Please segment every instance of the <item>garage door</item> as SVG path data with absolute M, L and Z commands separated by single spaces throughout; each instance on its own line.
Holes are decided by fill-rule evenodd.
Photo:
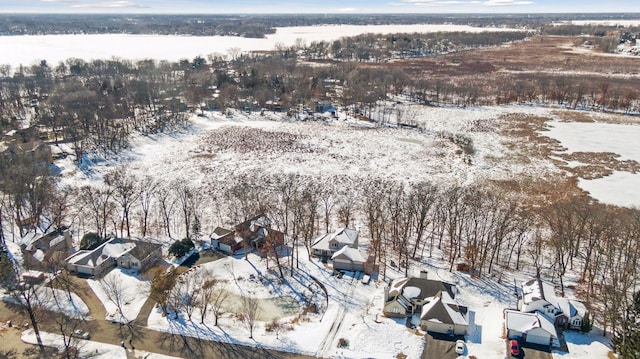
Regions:
M 453 332 L 453 326 L 448 324 L 436 322 L 427 321 L 423 321 L 422 323 L 425 330 L 432 332 L 446 334 L 452 334 Z
M 550 341 L 550 336 L 539 335 L 528 333 L 526 336 L 525 341 L 529 343 L 536 344 L 545 345 L 549 345 Z

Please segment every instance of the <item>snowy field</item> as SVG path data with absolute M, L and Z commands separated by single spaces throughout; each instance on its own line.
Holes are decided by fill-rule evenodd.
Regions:
M 575 25 L 594 25 L 617 26 L 622 26 L 626 27 L 633 26 L 640 26 L 640 19 L 626 19 L 624 20 L 618 19 L 614 20 L 573 20 L 568 22 Z
M 69 58 L 78 58 L 87 61 L 94 59 L 109 59 L 113 57 L 135 60 L 142 59 L 177 61 L 185 58 L 190 59 L 200 56 L 205 57 L 210 54 L 227 54 L 230 48 L 237 48 L 244 52 L 257 51 L 270 51 L 275 49 L 276 45 L 293 46 L 299 38 L 307 45 L 314 41 L 331 41 L 347 36 L 354 36 L 366 33 L 419 33 L 460 31 L 471 32 L 494 31 L 523 31 L 518 29 L 473 27 L 464 25 L 444 25 L 425 24 L 421 25 L 373 25 L 369 26 L 337 25 L 291 27 L 277 28 L 276 34 L 270 34 L 261 39 L 227 36 L 198 37 L 194 36 L 103 34 L 99 35 L 49 35 L 27 36 L 0 36 L 0 64 L 10 64 L 14 69 L 21 64 L 27 66 L 44 59 L 50 64 L 54 65 Z
M 550 161 L 524 161 L 505 146 L 513 141 L 500 133 L 501 116 L 512 113 L 528 113 L 543 116 L 550 115 L 547 109 L 524 107 L 483 107 L 470 109 L 421 107 L 415 108 L 415 122 L 425 127 L 424 131 L 375 127 L 367 122 L 347 120 L 342 113 L 340 119 L 329 122 L 288 122 L 283 114 L 235 114 L 231 119 L 212 111 L 204 117 L 192 116 L 193 126 L 180 133 L 136 137 L 132 141 L 132 146 L 115 158 L 88 157 L 86 169 L 80 171 L 74 166 L 72 157 L 56 162 L 61 172 L 63 185 L 78 186 L 99 182 L 105 173 L 116 164 L 127 164 L 129 169 L 158 178 L 186 180 L 197 186 L 214 188 L 218 180 L 234 174 L 260 170 L 269 173 L 294 173 L 311 176 L 339 176 L 353 181 L 362 178 L 384 178 L 405 181 L 427 180 L 444 184 L 457 183 L 463 185 L 486 179 L 508 179 L 524 175 L 540 177 L 558 171 Z M 292 144 L 270 151 L 264 148 L 236 150 L 232 148 L 221 148 L 221 137 L 225 146 L 229 144 L 232 133 L 248 136 L 256 132 L 275 141 L 284 135 Z M 438 134 L 443 131 L 468 136 L 473 140 L 476 151 L 469 166 L 455 144 Z
M 583 152 L 597 153 L 602 152 L 611 152 L 618 155 L 620 160 L 634 160 L 640 163 L 640 147 L 637 142 L 640 135 L 640 126 L 628 124 L 618 124 L 591 122 L 562 122 L 554 121 L 548 123 L 550 127 L 549 131 L 542 132 L 543 134 L 559 141 L 562 146 L 566 148 L 566 153 Z M 640 207 L 640 174 L 618 171 L 612 174 L 601 178 L 588 180 L 580 179 L 579 186 L 586 191 L 594 198 L 605 203 L 628 207 Z

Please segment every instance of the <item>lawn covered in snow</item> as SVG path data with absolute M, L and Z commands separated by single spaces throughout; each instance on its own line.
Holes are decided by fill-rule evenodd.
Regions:
M 324 357 L 342 356 L 347 358 L 394 357 L 399 353 L 405 353 L 410 358 L 419 358 L 424 344 L 422 334 L 416 334 L 406 328 L 403 321 L 386 318 L 381 315 L 383 286 L 374 282 L 366 285 L 348 274 L 341 278 L 332 275 L 332 270 L 316 259 L 309 260 L 301 248 L 300 269 L 294 272 L 293 279 L 287 273 L 287 282 L 280 282 L 273 261 L 267 271 L 265 260 L 254 254 L 248 254 L 248 261 L 241 257 L 229 257 L 201 265 L 198 270 L 205 271 L 218 280 L 228 281 L 224 288 L 237 296 L 230 296 L 225 303 L 225 313 L 219 318 L 218 327 L 214 326 L 214 317 L 210 312 L 205 318 L 204 324 L 199 324 L 201 320 L 200 310 L 196 310 L 190 322 L 182 312 L 176 320 L 172 313 L 164 317 L 159 307 L 152 311 L 148 323 L 149 328 L 210 340 L 269 348 Z M 244 312 L 241 304 L 228 301 L 238 301 L 241 294 L 263 300 L 285 296 L 291 296 L 298 299 L 298 310 L 285 316 L 276 316 L 279 321 L 289 328 L 281 331 L 278 336 L 264 329 L 268 321 L 258 321 L 252 339 L 249 338 L 249 330 L 238 317 L 237 313 Z M 302 313 L 307 299 L 319 306 L 319 313 Z M 327 308 L 324 293 L 312 280 L 311 275 L 321 281 L 328 290 L 329 304 Z M 340 338 L 348 339 L 349 345 L 344 348 L 337 348 Z
M 135 319 L 143 305 L 148 297 L 150 290 L 150 284 L 148 280 L 141 280 L 140 275 L 137 271 L 115 268 L 99 280 L 93 279 L 87 279 L 87 282 L 101 302 L 105 308 L 107 315 L 106 320 L 125 323 Z M 116 302 L 121 302 L 121 310 L 120 314 L 117 309 Z

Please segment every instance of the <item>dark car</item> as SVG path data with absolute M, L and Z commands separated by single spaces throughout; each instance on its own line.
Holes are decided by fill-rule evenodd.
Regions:
M 510 341 L 510 352 L 512 356 L 518 357 L 520 354 L 520 348 L 519 344 L 517 340 L 514 339 Z

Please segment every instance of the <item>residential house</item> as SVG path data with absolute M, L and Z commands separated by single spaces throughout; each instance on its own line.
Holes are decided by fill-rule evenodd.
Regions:
M 112 238 L 96 248 L 92 250 L 81 250 L 66 258 L 67 268 L 70 272 L 98 277 L 102 276 L 115 267 L 119 267 L 127 269 L 134 269 L 142 271 L 157 261 L 162 255 L 160 244 L 134 240 L 118 238 Z
M 435 296 L 439 292 L 447 292 L 452 299 L 455 298 L 455 294 L 456 290 L 455 285 L 437 280 L 428 280 L 426 271 L 421 271 L 419 277 L 401 278 L 394 280 L 385 290 L 383 313 L 389 317 L 405 317 L 416 313 L 420 313 L 423 305 L 427 299 Z
M 585 306 L 582 302 L 570 299 L 564 298 L 559 298 L 558 301 L 559 307 L 561 308 L 562 312 L 568 319 L 565 329 L 579 330 L 582 328 L 583 320 L 586 314 L 587 314 L 587 310 Z
M 211 242 L 212 248 L 216 249 L 222 252 L 229 254 L 233 254 L 242 248 L 243 244 L 242 238 L 235 236 L 235 232 L 231 230 L 225 229 L 221 227 L 217 227 L 214 231 L 211 236 Z
M 333 254 L 331 258 L 332 260 L 334 270 L 356 271 L 365 272 L 365 264 L 366 260 L 359 250 L 348 246 L 343 246 L 342 248 Z
M 284 233 L 271 228 L 271 221 L 265 214 L 261 214 L 236 225 L 234 231 L 218 227 L 216 228 L 211 236 L 211 244 L 213 248 L 228 254 L 234 254 L 245 246 L 254 249 L 261 249 L 268 243 L 277 247 L 284 244 Z
M 29 269 L 46 270 L 54 270 L 63 259 L 68 256 L 73 246 L 71 235 L 67 227 L 62 226 L 54 231 L 46 234 L 33 237 L 29 242 L 22 245 L 21 248 L 23 255 L 25 267 Z
M 559 347 L 560 343 L 554 322 L 548 317 L 537 311 L 532 313 L 527 313 L 519 311 L 506 309 L 504 312 L 507 335 L 508 339 L 516 339 L 523 342 L 555 347 Z
M 447 334 L 462 335 L 466 335 L 468 326 L 468 312 L 467 307 L 461 305 L 455 300 L 449 296 L 448 292 L 439 291 L 434 297 L 425 298 L 420 317 L 420 323 L 421 329 L 426 331 Z
M 321 257 L 331 257 L 336 252 L 346 246 L 356 249 L 358 248 L 358 241 L 359 231 L 344 227 L 332 233 L 320 235 L 313 241 L 312 248 L 312 254 Z
M 249 244 L 249 246 L 255 249 L 259 249 L 263 247 L 268 240 L 271 245 L 276 247 L 284 244 L 284 233 L 271 228 L 271 220 L 264 214 L 260 214 L 237 225 L 236 226 L 236 236 L 240 237 Z
M 586 313 L 586 309 L 582 303 L 578 301 L 564 298 L 558 298 L 555 293 L 555 288 L 550 284 L 545 282 L 538 278 L 535 278 L 522 283 L 522 296 L 518 302 L 518 309 L 523 312 L 533 313 L 537 311 L 547 316 L 559 327 L 579 329 L 582 323 L 582 319 Z

